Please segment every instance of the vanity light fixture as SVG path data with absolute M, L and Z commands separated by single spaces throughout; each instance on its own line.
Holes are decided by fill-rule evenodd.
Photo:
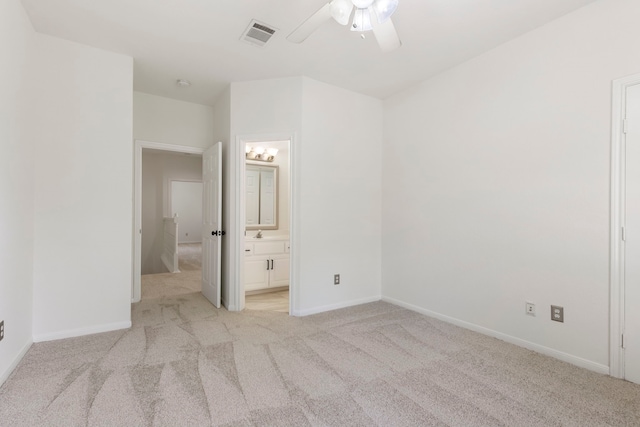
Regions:
M 251 160 L 261 161 L 268 162 L 273 162 L 279 150 L 275 148 L 266 148 L 258 146 L 256 147 L 252 147 L 246 146 L 246 159 Z

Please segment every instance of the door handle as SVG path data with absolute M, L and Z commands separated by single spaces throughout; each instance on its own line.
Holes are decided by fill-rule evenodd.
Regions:
M 271 270 L 273 270 L 274 264 L 273 265 L 274 261 L 272 258 L 271 263 Z
M 210 233 L 214 236 L 222 236 L 226 235 L 226 231 L 215 230 Z
M 267 272 L 269 269 L 269 260 L 268 259 L 266 260 L 267 266 Z

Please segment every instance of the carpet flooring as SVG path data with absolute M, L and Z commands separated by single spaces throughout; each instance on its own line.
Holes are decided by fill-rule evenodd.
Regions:
M 283 313 L 256 311 L 234 313 L 215 308 L 198 293 L 140 301 L 132 306 L 132 329 L 35 344 L 0 390 L 0 426 L 451 426 L 640 426 L 640 386 L 597 374 L 381 301 L 301 318 L 290 317 Z
M 202 287 L 201 273 L 202 269 L 201 264 L 202 243 L 187 243 L 178 245 L 178 265 L 181 273 L 169 273 L 149 274 L 141 276 L 141 299 L 145 300 L 169 296 L 174 296 L 196 292 L 200 292 Z

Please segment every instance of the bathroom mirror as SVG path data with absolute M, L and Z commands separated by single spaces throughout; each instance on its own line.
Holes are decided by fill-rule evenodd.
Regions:
M 278 229 L 278 166 L 266 165 L 259 165 L 251 163 L 246 163 L 245 190 L 246 218 L 246 229 L 251 230 L 273 230 Z

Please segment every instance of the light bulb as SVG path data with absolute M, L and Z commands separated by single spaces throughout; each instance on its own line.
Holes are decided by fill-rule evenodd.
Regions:
M 265 148 L 263 147 L 255 147 L 254 150 L 257 153 L 255 154 L 261 155 L 265 152 Z
M 268 148 L 267 151 L 268 155 L 273 157 L 273 156 L 277 155 L 278 151 L 278 149 L 276 148 Z
M 353 3 L 349 0 L 333 0 L 331 3 L 331 14 L 335 21 L 342 25 L 347 25 L 349 21 L 350 16 L 353 9 Z
M 398 4 L 398 0 L 376 0 L 373 5 L 373 8 L 376 14 L 378 22 L 383 23 L 390 18 L 397 8 Z

